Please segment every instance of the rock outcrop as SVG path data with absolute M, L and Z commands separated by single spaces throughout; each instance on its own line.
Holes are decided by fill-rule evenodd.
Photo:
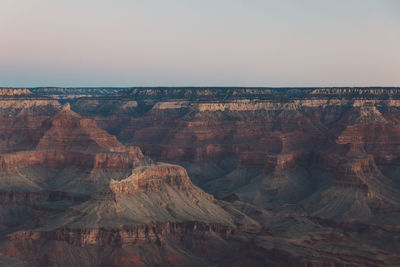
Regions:
M 175 187 L 179 190 L 184 191 L 189 190 L 192 186 L 188 176 L 185 169 L 179 166 L 170 165 L 164 164 L 159 165 L 155 165 L 139 167 L 133 169 L 132 174 L 127 178 L 120 181 L 115 180 L 111 181 L 110 186 L 111 190 L 116 193 L 134 194 L 137 192 L 159 192 L 163 185 L 167 185 Z

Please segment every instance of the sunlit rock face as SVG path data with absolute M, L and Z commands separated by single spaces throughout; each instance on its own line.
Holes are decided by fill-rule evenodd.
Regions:
M 3 262 L 34 266 L 115 266 L 232 266 L 396 266 L 400 259 L 400 179 L 400 88 L 128 88 L 124 89 L 90 88 L 60 88 L 0 89 L 0 235 L 0 266 Z

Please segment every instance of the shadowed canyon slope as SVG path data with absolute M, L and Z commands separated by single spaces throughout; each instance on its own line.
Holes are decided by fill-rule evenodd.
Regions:
M 74 88 L 50 88 L 12 89 L 2 88 L 0 104 L 0 230 L 2 237 L 0 245 L 0 265 L 61 266 L 243 266 L 398 266 L 400 257 L 400 88 L 394 88 Z

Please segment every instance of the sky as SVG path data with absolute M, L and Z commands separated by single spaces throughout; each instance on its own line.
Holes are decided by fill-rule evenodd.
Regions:
M 178 0 L 0 0 L 0 87 L 81 86 L 93 87 L 98 86 L 253 86 L 279 87 L 334 86 L 400 86 L 400 1 L 396 0 Z

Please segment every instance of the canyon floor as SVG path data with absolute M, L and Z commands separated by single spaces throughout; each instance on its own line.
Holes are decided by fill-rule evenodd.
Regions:
M 44 88 L 0 88 L 0 266 L 400 266 L 400 88 L 140 88 Z

